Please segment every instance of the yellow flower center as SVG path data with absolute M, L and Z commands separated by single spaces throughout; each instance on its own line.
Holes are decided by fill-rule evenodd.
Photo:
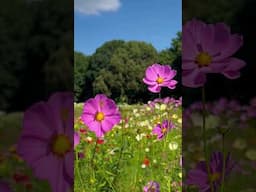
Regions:
M 151 186 L 148 188 L 148 192 L 155 192 L 156 190 L 155 186 Z
M 214 182 L 220 179 L 221 175 L 221 174 L 217 172 L 210 175 L 210 181 Z
M 167 132 L 167 128 L 163 128 L 162 131 L 163 134 Z
M 52 152 L 57 155 L 62 157 L 67 153 L 70 151 L 71 151 L 73 144 L 72 146 L 71 142 L 67 136 L 63 134 L 62 134 L 55 136 L 53 139 L 51 147 L 52 148 Z
M 98 111 L 95 117 L 95 118 L 97 121 L 101 121 L 104 120 L 105 115 L 103 114 L 105 113 L 99 112 Z
M 196 57 L 196 61 L 199 66 L 200 67 L 204 67 L 209 65 L 212 61 L 212 57 L 206 52 L 203 52 L 199 53 Z
M 158 77 L 156 81 L 158 84 L 162 84 L 164 81 L 164 79 L 160 77 Z

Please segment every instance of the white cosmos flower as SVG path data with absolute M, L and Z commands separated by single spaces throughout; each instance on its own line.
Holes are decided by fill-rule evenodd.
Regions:
M 143 133 L 141 134 L 139 134 L 136 136 L 136 140 L 139 141 L 146 135 Z
M 161 112 L 162 111 L 166 110 L 167 106 L 166 104 L 161 104 L 160 107 Z
M 148 111 L 151 111 L 151 108 L 150 107 L 146 107 L 147 112 Z
M 156 102 L 155 107 L 156 109 L 160 109 L 160 105 L 157 103 Z
M 174 142 L 172 142 L 170 143 L 169 144 L 170 151 L 171 149 L 172 151 L 177 149 L 178 147 L 178 143 Z
M 245 156 L 249 159 L 255 161 L 256 159 L 256 150 L 254 149 L 250 149 L 246 151 Z
M 178 117 L 178 115 L 177 114 L 173 114 L 172 117 L 173 119 L 177 119 Z

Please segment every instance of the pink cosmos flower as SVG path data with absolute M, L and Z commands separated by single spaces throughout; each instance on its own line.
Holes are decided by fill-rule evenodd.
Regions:
M 17 147 L 18 154 L 30 165 L 34 172 L 34 175 L 40 179 L 48 180 L 51 186 L 52 192 L 66 192 L 73 188 L 74 177 L 73 173 L 74 163 L 74 152 L 73 148 L 74 130 L 73 132 L 74 124 L 73 99 L 73 94 L 64 92 L 65 93 L 57 93 L 51 96 L 47 102 L 40 102 L 35 104 L 25 111 L 24 115 L 22 132 Z
M 76 131 L 74 134 L 74 147 L 76 147 L 80 142 L 80 136 Z
M 223 23 L 211 24 L 206 24 L 200 21 L 194 19 L 186 23 L 183 28 L 182 35 L 182 67 L 183 71 L 182 80 L 182 84 L 185 86 L 194 88 L 203 86 L 206 82 L 206 73 L 219 73 L 230 79 L 234 79 L 240 77 L 240 69 L 245 66 L 245 62 L 232 56 L 243 44 L 243 37 L 236 34 L 231 34 L 229 27 Z
M 202 161 L 198 163 L 196 168 L 189 171 L 188 173 L 188 177 L 185 184 L 190 185 L 197 186 L 199 190 L 199 191 L 206 192 L 210 192 L 210 179 L 213 184 L 214 190 L 215 192 L 221 184 L 222 179 L 223 159 L 223 154 L 220 152 L 215 152 L 211 154 L 210 165 L 210 172 L 211 174 L 209 179 L 205 161 Z M 234 167 L 235 163 L 231 158 L 230 154 L 226 157 L 225 172 L 225 177 L 229 175 Z
M 154 181 L 150 181 L 150 183 L 149 181 L 145 187 L 144 185 L 143 192 L 160 192 L 160 187 L 159 183 L 158 183 Z
M 121 115 L 114 101 L 108 98 L 103 94 L 99 94 L 94 97 L 90 99 L 85 102 L 82 115 L 81 118 L 88 128 L 95 133 L 97 137 L 103 137 L 105 133 L 111 130 L 114 126 L 115 125 L 119 123 L 121 119 Z
M 157 124 L 157 125 L 152 131 L 152 133 L 157 135 L 157 139 L 160 140 L 162 140 L 170 130 L 174 128 L 174 124 L 171 121 L 165 120 L 161 123 L 163 124 Z
M 143 79 L 143 82 L 148 85 L 148 90 L 154 93 L 158 93 L 160 92 L 162 87 L 167 87 L 170 89 L 175 89 L 176 87 L 177 81 L 172 79 L 174 78 L 176 74 L 176 70 L 174 70 L 168 65 L 153 64 L 146 69 L 145 76 Z

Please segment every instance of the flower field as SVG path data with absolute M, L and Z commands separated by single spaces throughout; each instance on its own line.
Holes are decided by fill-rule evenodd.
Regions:
M 138 191 L 181 191 L 182 172 L 181 165 L 181 125 L 182 121 L 181 116 L 181 101 L 169 98 L 165 99 L 157 99 L 147 105 L 130 105 L 122 104 L 118 105 L 121 115 L 121 121 L 109 132 L 102 137 L 98 137 L 86 127 L 81 118 L 84 103 L 75 104 L 75 130 L 76 134 L 75 141 L 75 151 L 76 155 L 75 168 L 75 185 L 74 187 L 76 192 L 86 192 L 111 191 L 115 192 Z M 164 128 L 163 135 L 156 135 L 157 131 L 152 131 L 159 125 L 165 120 L 167 120 L 172 123 L 172 127 L 169 131 Z
M 229 100 L 225 98 L 220 98 L 219 100 L 212 102 L 207 102 L 206 107 L 208 111 L 206 117 L 206 133 L 208 148 L 208 154 L 214 154 L 219 163 L 222 158 L 219 153 L 224 147 L 225 153 L 229 155 L 226 165 L 225 191 L 254 192 L 256 188 L 255 179 L 255 174 L 256 168 L 255 164 L 256 160 L 256 153 L 255 146 L 256 142 L 255 138 L 256 134 L 255 129 L 256 123 L 255 119 L 256 115 L 256 98 L 252 99 L 249 105 L 240 104 L 237 100 Z M 197 183 L 197 186 L 203 186 L 207 175 L 202 171 L 200 166 L 198 166 L 200 161 L 204 161 L 205 159 L 203 155 L 203 141 L 200 139 L 201 135 L 202 113 L 201 111 L 202 107 L 202 102 L 197 102 L 183 110 L 183 142 L 183 148 L 182 155 L 184 159 L 183 168 L 185 171 L 183 175 L 187 184 L 193 183 Z M 221 178 L 221 174 L 220 166 L 216 166 L 213 160 L 210 164 L 213 170 L 212 178 L 218 187 Z M 195 186 L 191 186 L 185 190 L 188 191 L 198 191 Z M 225 135 L 225 140 L 223 141 L 222 136 L 223 132 Z M 220 191 L 220 187 L 219 187 L 214 191 Z

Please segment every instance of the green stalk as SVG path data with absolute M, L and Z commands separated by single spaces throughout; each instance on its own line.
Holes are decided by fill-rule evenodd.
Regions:
M 118 161 L 116 169 L 117 171 L 116 175 L 113 180 L 113 184 L 115 187 L 116 180 L 118 175 L 119 165 L 120 167 L 120 162 L 122 158 L 124 146 L 124 132 L 123 134 L 124 130 L 124 124 L 125 124 L 123 121 L 121 133 L 121 137 L 122 143 L 121 141 L 122 145 L 121 143 L 121 149 L 119 155 Z
M 75 163 L 77 172 L 79 179 L 79 185 L 81 185 L 83 189 L 84 191 L 85 189 L 81 175 L 79 167 L 79 161 L 78 154 L 79 153 L 75 152 L 76 162 Z
M 205 88 L 203 85 L 202 90 L 202 114 L 203 120 L 202 125 L 203 143 L 203 147 L 205 159 L 207 168 L 208 176 L 208 177 L 210 181 L 210 186 L 211 192 L 214 192 L 213 185 L 213 184 L 210 178 L 211 176 L 209 164 L 207 149 L 207 146 L 206 141 L 207 143 L 206 134 L 206 125 L 205 127 L 206 123 L 206 99 L 205 92 Z
M 92 157 L 91 160 L 91 165 L 93 169 L 94 167 L 94 161 L 93 161 L 95 156 L 97 145 L 97 141 L 96 139 L 95 145 L 93 151 Z

